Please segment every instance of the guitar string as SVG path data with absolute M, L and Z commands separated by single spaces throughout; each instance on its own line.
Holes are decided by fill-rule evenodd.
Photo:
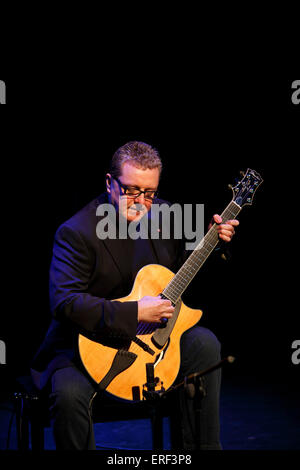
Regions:
M 187 262 L 177 274 L 176 279 L 172 279 L 170 287 L 167 292 L 168 292 L 169 296 L 175 293 L 176 298 L 180 297 L 180 291 L 183 291 L 190 281 L 186 279 L 188 273 L 188 277 L 194 277 L 195 272 L 196 273 L 203 263 L 206 260 L 212 249 L 214 249 L 217 241 L 214 231 L 210 231 L 204 238 L 200 243 L 203 243 L 203 247 L 199 250 L 203 250 L 200 253 L 195 251 L 190 257 Z M 230 216 L 236 217 L 236 212 L 231 211 L 232 206 L 230 204 L 222 214 L 223 218 L 228 219 L 229 215 Z M 181 275 L 181 271 L 185 275 L 183 280 Z M 207 253 L 203 258 L 203 254 L 204 249 Z M 175 286 L 177 281 L 178 288 Z M 209 242 L 213 241 L 213 245 Z M 237 207 L 235 204 L 233 207 Z M 206 248 L 208 244 L 209 248 Z M 196 263 L 194 260 L 195 257 Z
M 195 249 L 178 272 L 172 279 L 163 291 L 164 295 L 168 298 L 175 304 L 188 285 L 211 253 L 219 241 L 216 227 L 214 224 L 213 226 L 203 239 L 203 246 L 201 247 L 201 251 L 197 252 Z M 229 215 L 235 219 L 242 208 L 234 202 L 236 201 L 232 201 L 223 212 L 221 215 L 222 219 L 228 220 Z M 153 331 L 153 324 L 144 324 L 139 330 L 139 325 L 136 333 L 141 335 Z M 140 350 L 138 345 L 134 344 L 132 348 L 132 352 L 137 352 Z M 232 208 L 236 209 L 233 211 L 229 210 Z M 204 249 L 207 253 L 203 255 Z M 181 273 L 186 274 L 183 277 Z M 175 299 L 172 295 L 175 294 Z
M 165 289 L 164 292 L 166 296 L 173 297 L 174 293 L 177 301 L 180 297 L 180 294 L 184 291 L 202 265 L 208 257 L 218 242 L 218 237 L 215 224 L 208 232 L 199 244 L 203 243 L 203 247 L 199 249 L 200 253 L 195 250 L 190 256 L 178 272 L 172 279 L 169 284 Z M 223 212 L 220 216 L 227 221 L 231 215 L 234 219 L 242 208 L 232 201 Z M 207 255 L 202 256 L 203 248 L 207 251 Z M 182 279 L 182 272 L 189 275 Z M 205 248 L 208 244 L 211 249 Z M 192 267 L 196 264 L 196 268 Z M 213 245 L 210 244 L 212 240 Z M 192 268 L 192 271 L 189 269 Z
M 137 333 L 138 335 L 149 334 L 156 330 L 158 327 L 159 326 L 153 323 L 148 324 L 141 322 L 138 326 Z M 136 346 L 135 342 L 131 349 L 133 353 L 134 352 L 139 350 L 139 348 L 137 344 Z
M 219 241 L 216 225 L 214 224 L 209 231 L 203 238 L 200 243 L 203 247 L 194 250 L 186 261 L 181 267 L 177 273 L 163 291 L 164 295 L 175 304 L 179 299 L 186 288 L 214 249 Z M 222 219 L 229 220 L 229 217 L 236 218 L 241 209 L 242 208 L 232 201 L 225 209 L 221 215 Z M 137 335 L 149 334 L 156 330 L 158 326 L 152 323 L 148 324 L 144 322 L 144 325 L 139 324 L 137 330 Z M 139 351 L 139 346 L 134 343 L 131 351 Z M 205 249 L 206 254 L 202 255 Z M 234 208 L 234 211 L 230 210 Z

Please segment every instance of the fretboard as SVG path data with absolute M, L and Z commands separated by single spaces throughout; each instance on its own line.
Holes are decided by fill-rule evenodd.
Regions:
M 219 241 L 218 233 L 216 224 L 213 225 L 192 253 L 181 267 L 162 293 L 167 298 L 174 304 L 178 301 L 185 290 L 206 260 L 216 247 Z M 235 219 L 242 208 L 232 200 L 221 215 L 223 223 L 231 219 Z

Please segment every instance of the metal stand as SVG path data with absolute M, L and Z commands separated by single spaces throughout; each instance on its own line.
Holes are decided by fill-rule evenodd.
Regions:
M 161 390 L 154 390 L 159 382 L 159 378 L 154 376 L 154 367 L 153 363 L 146 364 L 146 371 L 147 381 L 144 385 L 143 396 L 145 399 L 153 402 L 155 406 L 153 408 L 152 426 L 153 434 L 153 448 L 157 450 L 163 450 L 163 425 L 161 409 L 162 403 L 161 399 L 166 397 L 172 392 L 176 391 L 183 387 L 188 398 L 193 399 L 196 424 L 196 448 L 200 450 L 201 436 L 201 431 L 200 427 L 202 400 L 206 395 L 206 392 L 204 384 L 203 377 L 221 367 L 225 364 L 234 362 L 235 358 L 232 356 L 228 356 L 209 368 L 202 371 L 185 376 L 183 381 L 171 387 L 166 392 L 161 381 Z
M 143 397 L 148 401 L 152 402 L 152 414 L 151 418 L 152 426 L 152 442 L 154 450 L 163 450 L 163 419 L 161 411 L 161 401 L 160 399 L 165 390 L 161 384 L 161 390 L 154 390 L 160 380 L 154 377 L 154 363 L 146 363 L 146 373 L 147 381 L 144 385 L 143 392 Z

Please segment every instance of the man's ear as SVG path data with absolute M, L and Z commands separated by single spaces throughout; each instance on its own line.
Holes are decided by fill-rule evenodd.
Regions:
M 110 195 L 111 191 L 111 176 L 108 172 L 106 175 L 106 187 L 107 193 L 109 193 Z

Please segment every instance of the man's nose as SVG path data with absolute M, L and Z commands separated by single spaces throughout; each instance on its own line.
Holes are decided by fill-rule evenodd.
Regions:
M 144 195 L 145 197 L 144 193 L 141 193 L 139 196 L 135 197 L 135 201 L 137 201 L 141 204 L 144 204 L 145 203 L 145 199 Z

